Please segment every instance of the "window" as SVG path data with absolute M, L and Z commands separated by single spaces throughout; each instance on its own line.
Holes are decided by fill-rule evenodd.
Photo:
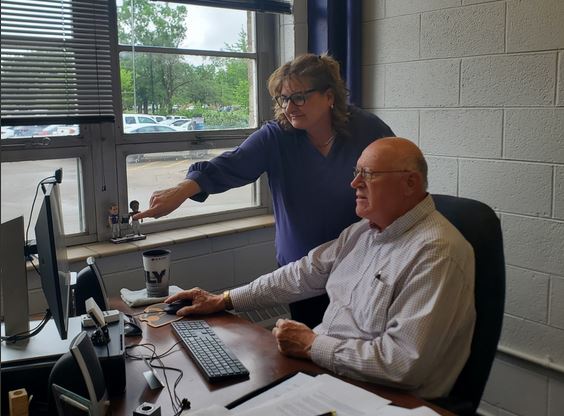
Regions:
M 147 182 L 147 178 L 158 177 L 159 186 L 165 187 L 172 187 L 184 179 L 187 166 L 192 163 L 209 159 L 233 148 L 221 148 L 205 149 L 195 150 L 141 154 L 133 154 L 128 156 L 127 165 L 127 180 L 129 189 L 132 190 L 129 194 L 131 200 L 148 201 L 154 189 Z M 258 190 L 257 184 L 250 184 L 240 188 L 234 189 L 220 194 L 210 195 L 204 204 L 189 200 L 167 217 L 170 218 L 180 218 L 247 208 L 257 206 Z
M 151 0 L 58 0 L 53 2 L 34 0 L 2 0 L 2 222 L 23 212 L 27 224 L 36 182 L 63 166 L 62 196 L 68 244 L 108 239 L 107 211 L 113 202 L 126 214 L 130 200 L 139 200 L 142 209 L 147 209 L 151 192 L 180 183 L 191 163 L 212 158 L 221 152 L 236 147 L 265 119 L 270 118 L 270 100 L 265 89 L 266 77 L 274 68 L 274 15 L 249 11 Z M 212 196 L 203 204 L 188 201 L 182 208 L 165 218 L 145 221 L 143 226 L 146 233 L 182 226 L 264 213 L 269 210 L 266 185 L 259 182 L 216 196 Z M 93 70 L 82 71 L 84 56 L 97 63 Z M 86 43 L 82 37 L 93 20 L 96 24 Z
M 123 191 L 128 197 L 141 202 L 141 209 L 146 208 L 153 190 L 171 187 L 183 180 L 190 164 L 199 161 L 210 159 L 240 143 L 259 124 L 259 98 L 257 92 L 259 65 L 256 40 L 256 14 L 250 11 L 145 0 L 125 0 L 117 6 L 120 91 L 123 126 L 118 129 L 118 149 L 125 163 L 120 182 L 128 184 Z M 260 188 L 256 183 L 211 196 L 204 204 L 188 201 L 180 208 L 164 218 L 156 220 L 145 220 L 144 227 L 152 226 L 159 229 L 174 219 L 189 223 L 190 218 L 249 210 L 265 210 L 266 201 L 261 200 Z
M 119 47 L 122 110 L 124 114 L 132 112 L 150 114 L 152 123 L 158 123 L 157 118 L 181 117 L 193 123 L 192 130 L 212 130 L 256 127 L 256 99 L 255 92 L 257 63 L 254 38 L 254 13 L 247 11 L 139 0 L 129 0 L 118 7 Z M 145 122 L 139 114 L 137 123 Z
M 29 0 L 7 0 L 1 2 L 1 67 L 2 181 L 2 221 L 23 213 L 26 224 L 30 221 L 29 217 L 36 184 L 45 177 L 52 176 L 56 168 L 64 166 L 62 199 L 66 201 L 65 224 L 70 233 L 77 236 L 73 243 L 95 239 L 95 210 L 85 208 L 94 203 L 92 180 L 85 181 L 85 175 L 92 177 L 92 160 L 89 156 L 87 133 L 97 124 L 112 122 L 114 118 L 110 61 L 109 10 L 107 3 L 94 0 L 72 0 L 51 1 Z
M 80 203 L 85 199 L 82 193 L 83 185 L 80 181 L 82 168 L 80 158 L 66 158 L 60 159 L 34 160 L 2 163 L 1 170 L 2 221 L 17 217 L 22 213 L 20 206 L 31 207 L 35 193 L 36 187 L 39 180 L 52 176 L 56 169 L 63 167 L 64 180 L 61 184 L 61 199 L 64 215 L 63 222 L 65 233 L 70 234 L 82 233 L 85 229 L 85 224 L 80 220 L 85 217 L 84 212 L 84 206 Z M 28 239 L 35 239 L 34 225 L 40 208 L 41 199 L 39 196 L 32 216 Z
M 180 117 L 197 122 L 195 129 L 201 130 L 256 127 L 256 60 L 254 36 L 254 12 L 144 0 L 124 0 L 117 9 L 122 111 L 127 124 L 135 117 L 135 123 L 158 122 L 155 118 Z M 141 113 L 136 116 L 128 116 L 127 113 Z

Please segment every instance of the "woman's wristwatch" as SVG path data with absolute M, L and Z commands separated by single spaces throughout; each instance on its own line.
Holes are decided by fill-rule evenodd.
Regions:
M 232 310 L 234 309 L 232 301 L 230 296 L 230 292 L 231 291 L 227 290 L 223 292 L 223 298 L 226 310 Z

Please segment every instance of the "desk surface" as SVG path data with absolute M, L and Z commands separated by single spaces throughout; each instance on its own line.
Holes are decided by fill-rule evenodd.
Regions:
M 177 392 L 180 398 L 186 398 L 192 403 L 192 409 L 198 409 L 214 404 L 225 405 L 252 391 L 262 387 L 286 375 L 299 371 L 309 372 L 315 374 L 328 372 L 309 361 L 285 357 L 278 352 L 275 340 L 270 331 L 252 323 L 228 313 L 202 316 L 250 371 L 250 377 L 246 380 L 210 384 L 203 378 L 183 347 L 179 345 L 174 348 L 174 352 L 163 359 L 164 365 L 179 368 L 183 371 L 184 375 L 177 388 Z M 142 402 L 160 403 L 163 415 L 173 414 L 171 402 L 167 389 L 150 390 L 143 375 L 147 368 L 143 361 L 135 360 L 126 360 L 127 384 L 126 392 L 123 398 L 111 398 L 112 415 L 128 415 Z M 453 414 L 402 391 L 357 381 L 345 379 L 390 400 L 395 404 L 403 407 L 412 408 L 424 405 L 432 408 L 444 416 Z M 155 345 L 158 354 L 162 354 L 176 343 L 177 339 L 172 333 L 169 325 L 159 328 L 151 328 L 142 323 L 143 337 L 126 338 L 126 345 L 150 343 Z M 178 374 L 173 371 L 166 371 L 171 389 Z M 141 347 L 128 350 L 133 354 L 150 354 L 147 349 Z M 122 303 L 113 305 L 128 313 L 140 311 L 129 310 Z M 157 369 L 158 374 L 162 377 L 162 371 Z

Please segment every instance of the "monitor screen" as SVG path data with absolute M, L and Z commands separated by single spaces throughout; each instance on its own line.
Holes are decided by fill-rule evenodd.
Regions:
M 68 264 L 61 206 L 58 184 L 54 183 L 47 183 L 43 185 L 44 196 L 35 227 L 39 265 L 39 269 L 43 291 L 50 311 L 62 340 L 67 338 L 69 307 L 70 285 L 70 272 Z

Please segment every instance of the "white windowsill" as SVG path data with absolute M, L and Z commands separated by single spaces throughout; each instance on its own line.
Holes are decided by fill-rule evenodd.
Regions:
M 148 234 L 146 239 L 142 240 L 124 243 L 116 244 L 109 242 L 101 242 L 69 247 L 67 253 L 69 263 L 83 261 L 88 257 L 92 256 L 96 258 L 112 256 L 134 252 L 142 251 L 157 247 L 168 246 L 194 240 L 238 233 L 258 229 L 270 227 L 274 225 L 274 217 L 270 215 L 259 216 L 220 222 L 192 227 L 172 230 L 156 233 Z

